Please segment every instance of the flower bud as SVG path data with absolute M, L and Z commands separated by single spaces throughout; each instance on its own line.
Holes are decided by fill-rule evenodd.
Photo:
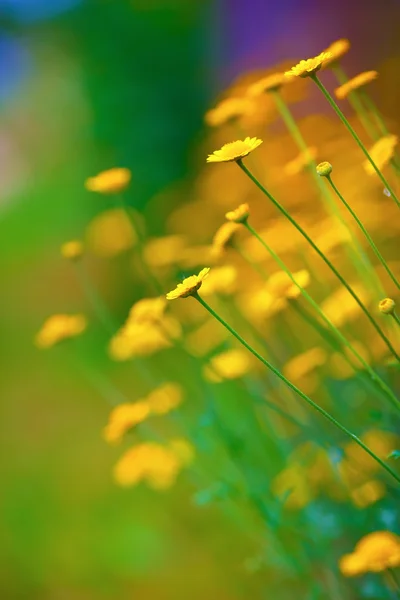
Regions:
M 395 303 L 393 299 L 390 298 L 386 298 L 380 301 L 378 306 L 381 313 L 386 314 L 393 314 L 394 312 L 395 307 Z
M 317 174 L 320 176 L 328 177 L 332 172 L 333 169 L 331 163 L 325 161 L 320 163 L 319 163 L 316 168 Z

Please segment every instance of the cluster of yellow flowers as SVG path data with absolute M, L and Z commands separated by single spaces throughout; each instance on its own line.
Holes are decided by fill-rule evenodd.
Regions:
M 388 531 L 376 531 L 363 537 L 356 545 L 354 552 L 344 555 L 341 559 L 339 565 L 341 571 L 344 575 L 349 577 L 358 576 L 368 572 L 373 572 L 377 573 L 400 566 L 400 537 Z

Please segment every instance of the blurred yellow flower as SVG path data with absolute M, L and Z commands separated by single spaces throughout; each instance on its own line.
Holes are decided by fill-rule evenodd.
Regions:
M 378 71 L 367 71 L 359 74 L 345 83 L 334 90 L 334 93 L 337 98 L 341 100 L 347 97 L 350 93 L 359 88 L 366 85 L 374 80 L 378 77 Z
M 272 489 L 274 494 L 279 497 L 286 497 L 285 505 L 292 510 L 300 509 L 306 506 L 314 499 L 315 495 L 314 491 L 307 478 L 306 472 L 301 467 L 299 464 L 295 464 L 286 468 L 275 477 L 272 483 Z
M 369 153 L 374 163 L 375 163 L 379 170 L 383 169 L 393 157 L 395 152 L 395 148 L 398 143 L 398 136 L 390 134 L 379 139 L 369 150 Z M 368 174 L 373 175 L 376 173 L 375 169 L 367 159 L 363 164 L 365 170 Z
M 297 65 L 293 66 L 290 70 L 285 72 L 286 76 L 290 77 L 294 76 L 304 78 L 312 75 L 316 73 L 322 67 L 324 63 L 330 59 L 332 55 L 328 52 L 321 52 L 318 56 L 305 60 L 301 60 Z
M 203 284 L 202 289 L 202 295 L 205 296 L 214 294 L 229 295 L 233 293 L 236 287 L 237 279 L 238 275 L 235 267 L 231 265 L 223 265 L 223 266 L 212 268 L 208 277 Z
M 301 292 L 298 286 L 294 284 L 287 273 L 283 271 L 278 271 L 270 276 L 266 285 L 266 289 L 269 293 L 277 298 L 285 299 L 294 299 L 300 296 Z M 304 269 L 291 274 L 301 288 L 304 288 L 308 286 L 310 282 L 310 275 L 308 271 Z
M 327 354 L 325 350 L 319 347 L 315 347 L 302 353 L 293 358 L 286 363 L 283 368 L 283 372 L 289 380 L 297 380 L 311 372 L 318 367 L 324 365 L 327 358 Z
M 241 349 L 232 349 L 221 353 L 211 358 L 209 365 L 206 366 L 204 373 L 207 379 L 216 382 L 226 379 L 230 380 L 240 378 L 247 374 L 252 368 L 251 358 L 247 352 Z
M 84 332 L 87 326 L 87 321 L 84 315 L 80 314 L 56 314 L 49 317 L 44 323 L 42 327 L 35 337 L 35 343 L 38 348 L 44 349 L 49 348 L 66 339 L 75 337 Z
M 162 237 L 149 239 L 146 243 L 143 254 L 146 264 L 158 268 L 167 267 L 171 265 L 179 263 L 182 252 L 187 247 L 187 241 L 185 237 L 181 235 L 171 235 Z
M 330 58 L 324 62 L 324 67 L 330 66 L 335 63 L 344 55 L 350 50 L 351 45 L 349 40 L 345 38 L 340 38 L 342 39 L 337 40 L 330 44 L 330 45 L 325 51 L 331 54 Z
M 152 414 L 161 415 L 166 414 L 179 406 L 183 399 L 183 390 L 177 383 L 166 383 L 151 392 L 146 398 L 146 402 Z
M 289 80 L 286 78 L 284 73 L 273 73 L 275 74 L 268 75 L 258 80 L 250 85 L 247 90 L 246 94 L 250 97 L 256 97 L 261 95 L 269 91 L 276 91 L 286 83 L 287 84 Z
M 240 224 L 232 222 L 224 222 L 219 228 L 216 232 L 213 238 L 212 245 L 213 253 L 217 256 L 219 256 L 230 242 L 237 231 L 241 229 Z
M 230 162 L 237 161 L 245 157 L 262 144 L 262 140 L 255 137 L 251 138 L 247 137 L 243 140 L 239 140 L 225 144 L 222 148 L 213 152 L 207 159 L 207 163 L 216 162 Z
M 215 108 L 208 111 L 205 116 L 205 121 L 208 126 L 216 127 L 249 113 L 254 109 L 253 103 L 247 98 L 232 97 L 221 101 Z
M 94 254 L 104 258 L 114 257 L 132 248 L 137 241 L 137 236 L 127 216 L 123 210 L 119 209 L 112 209 L 103 212 L 96 216 L 88 225 L 86 232 L 87 245 Z
M 163 349 L 170 348 L 172 344 L 166 332 L 160 328 L 158 324 L 147 322 L 133 322 L 122 328 L 114 335 L 109 344 L 108 348 L 110 357 L 116 361 L 125 361 L 137 356 L 149 356 Z
M 83 244 L 80 240 L 72 240 L 64 243 L 61 247 L 61 255 L 65 258 L 69 260 L 75 261 L 79 259 L 83 254 L 84 249 Z
M 167 293 L 166 298 L 169 300 L 180 298 L 185 298 L 192 295 L 196 293 L 201 286 L 203 281 L 208 275 L 210 271 L 210 268 L 203 268 L 198 275 L 193 275 L 189 277 L 184 279 L 183 282 L 179 283 L 175 289 Z
M 342 574 L 347 577 L 355 577 L 364 574 L 366 571 L 364 558 L 360 555 L 355 553 L 351 553 L 349 554 L 343 555 L 339 561 L 339 568 Z
M 143 422 L 147 418 L 150 413 L 150 405 L 145 401 L 140 401 L 133 403 L 127 403 L 121 404 L 114 408 L 110 414 L 108 423 L 103 432 L 104 439 L 109 443 L 112 444 L 120 442 L 125 433 L 138 424 Z
M 400 566 L 400 537 L 389 531 L 376 531 L 365 536 L 356 544 L 355 553 L 364 559 L 366 570 L 374 572 L 380 572 L 390 568 L 395 568 Z
M 311 147 L 306 150 L 299 153 L 297 157 L 289 162 L 284 166 L 284 173 L 289 176 L 293 176 L 300 173 L 307 167 L 314 163 L 317 155 L 317 147 Z
M 380 312 L 384 314 L 393 314 L 396 304 L 393 299 L 389 298 L 383 298 L 379 303 L 378 307 Z
M 135 303 L 130 310 L 128 318 L 129 322 L 135 321 L 139 322 L 150 321 L 156 322 L 161 320 L 164 314 L 166 307 L 166 300 L 164 296 L 152 298 L 144 298 Z
M 345 288 L 340 287 L 321 303 L 321 309 L 332 322 L 335 326 L 339 327 L 346 323 L 360 317 L 360 308 L 354 299 Z M 364 303 L 368 302 L 369 296 L 365 288 L 358 283 L 349 283 L 354 291 Z
M 187 333 L 185 337 L 186 345 L 187 350 L 194 356 L 203 356 L 209 353 L 226 340 L 229 334 L 225 328 L 219 326 L 219 323 L 213 318 L 207 318 L 201 325 L 194 330 Z
M 383 483 L 377 480 L 371 480 L 354 489 L 350 491 L 350 495 L 353 502 L 358 508 L 362 509 L 375 503 L 379 500 L 385 496 L 386 489 Z
M 237 224 L 241 224 L 246 222 L 250 214 L 250 209 L 248 203 L 243 203 L 237 208 L 233 210 L 226 213 L 225 216 L 228 222 L 232 222 Z
M 143 481 L 155 490 L 165 490 L 169 488 L 174 484 L 181 469 L 193 460 L 194 451 L 190 444 L 184 440 L 173 440 L 169 446 L 163 446 L 154 442 L 146 442 L 135 446 L 127 451 L 119 460 L 114 468 L 114 477 L 117 483 L 122 486 L 128 486 L 135 485 Z
M 125 168 L 113 168 L 108 170 L 104 171 L 93 177 L 88 178 L 85 182 L 85 186 L 87 190 L 105 194 L 113 194 L 121 192 L 127 188 L 131 180 L 131 173 L 129 169 Z

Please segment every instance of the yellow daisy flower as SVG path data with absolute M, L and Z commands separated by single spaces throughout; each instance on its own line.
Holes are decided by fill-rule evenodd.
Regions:
M 250 215 L 250 209 L 248 203 L 243 203 L 237 208 L 232 211 L 226 212 L 225 216 L 228 221 L 238 224 L 245 223 Z
M 104 171 L 93 177 L 88 178 L 85 182 L 85 186 L 87 190 L 105 194 L 112 194 L 121 192 L 127 188 L 131 180 L 131 173 L 129 169 L 125 168 L 113 168 L 108 170 Z
M 275 73 L 264 77 L 250 85 L 246 92 L 249 97 L 256 97 L 270 91 L 275 91 L 279 89 L 286 83 L 289 81 L 284 73 Z
M 62 245 L 60 250 L 63 257 L 69 260 L 74 261 L 78 260 L 82 256 L 84 251 L 82 242 L 78 240 L 72 240 L 67 242 Z
M 353 91 L 375 80 L 378 76 L 378 71 L 370 71 L 362 72 L 334 90 L 334 93 L 337 98 L 341 100 L 345 98 Z
M 252 111 L 253 107 L 253 103 L 247 98 L 228 98 L 220 102 L 217 106 L 206 113 L 205 118 L 206 124 L 213 127 L 219 126 L 227 122 L 237 118 Z
M 246 137 L 245 140 L 239 140 L 225 144 L 221 149 L 215 151 L 207 157 L 207 162 L 229 162 L 238 161 L 249 154 L 263 143 L 261 139 Z
M 383 169 L 390 161 L 393 157 L 395 152 L 395 148 L 398 142 L 398 137 L 395 135 L 389 134 L 380 139 L 370 148 L 369 153 L 374 163 L 375 163 L 379 170 Z M 367 159 L 363 164 L 365 170 L 370 176 L 376 173 L 370 162 Z
M 198 275 L 193 275 L 189 277 L 184 279 L 183 282 L 179 283 L 175 289 L 166 294 L 166 298 L 169 300 L 180 298 L 185 298 L 189 296 L 194 295 L 201 286 L 203 281 L 208 275 L 210 268 L 203 268 Z
M 318 56 L 305 60 L 301 60 L 297 65 L 293 66 L 290 70 L 285 72 L 286 77 L 299 77 L 304 78 L 310 76 L 314 74 L 319 70 L 320 70 L 324 63 L 331 58 L 331 52 L 321 52 Z
M 336 62 L 344 55 L 350 50 L 351 45 L 349 39 L 343 38 L 332 43 L 325 51 L 331 54 L 331 58 L 325 61 L 324 67 L 330 66 Z
M 38 348 L 44 349 L 49 348 L 66 339 L 75 337 L 84 332 L 87 326 L 87 321 L 84 315 L 80 314 L 75 314 L 71 315 L 67 314 L 55 314 L 47 319 L 38 333 L 35 338 L 35 343 Z

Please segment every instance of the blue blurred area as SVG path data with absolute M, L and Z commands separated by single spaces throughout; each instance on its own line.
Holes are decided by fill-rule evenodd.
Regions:
M 18 21 L 24 23 L 30 23 L 50 19 L 59 15 L 73 8 L 82 2 L 82 0 L 0 0 L 0 15 L 5 15 Z
M 32 59 L 28 50 L 21 39 L 16 36 L 8 34 L 3 34 L 0 38 L 0 79 L 1 83 L 0 90 L 0 101 L 4 100 L 11 94 L 15 92 L 18 86 L 24 79 L 30 71 Z

